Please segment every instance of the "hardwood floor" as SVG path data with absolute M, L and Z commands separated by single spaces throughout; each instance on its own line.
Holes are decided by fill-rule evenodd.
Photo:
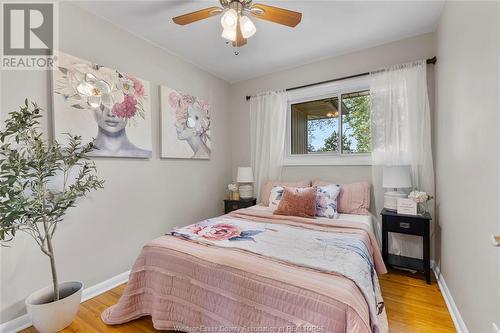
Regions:
M 387 274 L 379 276 L 380 283 L 385 304 L 391 333 L 435 333 L 456 332 L 455 328 L 443 297 L 436 282 L 433 277 L 431 285 L 426 284 L 423 274 L 416 276 L 412 274 L 397 270 L 392 270 Z
M 379 276 L 391 333 L 433 333 L 456 332 L 444 300 L 435 281 L 431 285 L 427 285 L 422 277 L 416 278 L 409 273 L 393 270 L 388 274 Z M 102 323 L 100 315 L 103 310 L 117 302 L 126 285 L 121 285 L 103 294 L 85 302 L 81 305 L 76 320 L 62 332 L 67 333 L 83 332 L 87 333 L 98 332 L 113 332 L 136 333 L 161 332 L 153 328 L 150 317 L 144 317 L 126 324 L 113 326 L 108 326 Z M 37 331 L 31 327 L 21 332 L 30 333 Z

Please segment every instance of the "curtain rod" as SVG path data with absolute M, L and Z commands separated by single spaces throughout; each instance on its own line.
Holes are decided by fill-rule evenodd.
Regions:
M 314 83 L 304 85 L 290 88 L 286 89 L 286 91 L 290 91 L 299 89 L 327 83 L 354 78 L 368 75 L 371 73 L 369 72 L 364 72 L 366 73 L 362 73 L 343 77 Z M 429 57 L 426 61 L 427 64 L 434 64 L 438 61 L 435 55 L 434 57 L 430 58 Z M 252 96 L 247 95 L 246 98 L 247 102 Z

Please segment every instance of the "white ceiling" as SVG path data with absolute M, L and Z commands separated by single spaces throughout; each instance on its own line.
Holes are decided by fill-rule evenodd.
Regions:
M 227 81 L 233 82 L 247 79 L 312 62 L 318 60 L 367 48 L 397 40 L 433 31 L 441 14 L 444 2 L 440 1 L 280 1 L 261 0 L 256 1 L 297 11 L 303 13 L 302 21 L 295 29 L 257 19 L 253 20 L 257 28 L 257 33 L 249 39 L 247 45 L 239 49 L 239 55 L 235 56 L 232 48 L 220 36 L 222 30 L 218 16 L 184 26 L 178 26 L 171 21 L 172 17 L 203 8 L 218 5 L 218 0 L 206 1 L 182 0 L 184 1 L 77 1 L 79 6 L 118 25 L 125 29 L 150 41 Z

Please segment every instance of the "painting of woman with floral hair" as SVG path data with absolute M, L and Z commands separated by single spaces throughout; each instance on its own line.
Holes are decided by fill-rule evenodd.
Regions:
M 211 150 L 210 125 L 211 127 L 210 109 L 209 104 L 202 99 L 162 86 L 161 91 L 162 136 L 162 157 L 169 158 L 209 159 Z
M 84 140 L 89 141 L 93 140 L 97 149 L 92 152 L 90 156 L 117 157 L 150 158 L 152 154 L 151 141 L 151 131 L 149 91 L 149 84 L 139 78 L 59 52 L 57 65 L 53 71 L 54 121 L 55 138 L 64 142 L 63 132 L 81 136 Z

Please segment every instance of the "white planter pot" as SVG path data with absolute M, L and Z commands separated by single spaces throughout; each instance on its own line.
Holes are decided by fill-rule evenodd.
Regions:
M 49 286 L 39 290 L 30 295 L 25 301 L 28 313 L 31 319 L 33 326 L 41 333 L 54 333 L 59 331 L 71 324 L 77 313 L 81 299 L 83 287 L 83 283 L 79 282 L 64 282 L 59 285 L 60 299 L 55 302 L 51 301 L 53 298 L 53 287 Z

